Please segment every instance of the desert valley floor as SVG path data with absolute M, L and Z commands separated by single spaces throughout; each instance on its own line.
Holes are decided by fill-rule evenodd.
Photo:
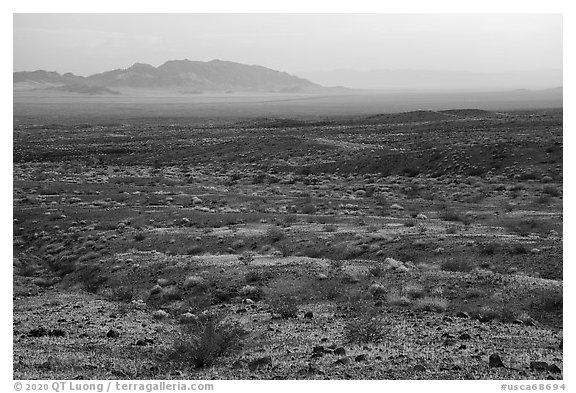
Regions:
M 274 118 L 188 124 L 185 119 L 167 121 L 160 119 L 67 123 L 15 122 L 13 158 L 13 377 L 21 379 L 561 379 L 563 367 L 562 110 L 488 111 L 474 109 L 412 112 L 320 120 L 278 119 Z

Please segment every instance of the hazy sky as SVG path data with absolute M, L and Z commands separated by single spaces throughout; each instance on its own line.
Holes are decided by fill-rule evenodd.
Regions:
M 345 69 L 367 70 L 378 69 L 398 69 L 492 71 L 562 69 L 562 14 L 470 14 L 462 15 L 420 14 L 14 14 L 14 71 L 42 69 L 86 75 L 117 68 L 125 68 L 138 61 L 156 66 L 173 59 L 207 60 L 218 59 L 260 65 L 292 73 L 303 71 Z

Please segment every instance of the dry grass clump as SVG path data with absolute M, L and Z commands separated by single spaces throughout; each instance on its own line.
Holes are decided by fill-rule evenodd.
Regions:
M 219 317 L 213 316 L 209 316 L 200 320 L 196 323 L 185 325 L 184 337 L 175 342 L 172 348 L 168 354 L 168 358 L 173 362 L 194 366 L 192 367 L 198 368 L 214 365 L 218 358 L 239 348 L 241 343 L 242 339 L 247 333 L 239 324 L 227 322 L 223 322 Z
M 452 259 L 443 261 L 441 265 L 441 269 L 445 271 L 456 272 L 469 272 L 473 270 L 474 264 L 467 260 L 459 260 Z
M 299 308 L 298 307 L 298 301 L 295 296 L 287 295 L 280 295 L 274 297 L 268 301 L 271 308 L 271 313 L 278 315 L 282 318 L 294 318 L 297 316 Z
M 387 334 L 386 326 L 386 322 L 383 317 L 377 314 L 377 311 L 371 310 L 367 310 L 358 317 L 350 319 L 346 324 L 344 328 L 344 336 L 347 342 L 354 343 L 377 343 L 383 341 Z
M 447 310 L 449 303 L 447 299 L 435 296 L 431 297 L 427 296 L 417 300 L 414 307 L 418 310 L 426 311 L 439 312 L 443 312 Z

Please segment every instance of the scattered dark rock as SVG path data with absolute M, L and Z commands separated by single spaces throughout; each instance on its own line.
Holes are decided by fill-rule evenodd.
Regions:
M 231 369 L 242 369 L 244 366 L 244 362 L 240 360 L 236 360 L 236 361 L 232 363 L 231 367 L 233 368 Z
M 469 314 L 466 312 L 461 311 L 457 313 L 456 312 L 455 316 L 461 318 L 470 318 Z
M 313 349 L 313 353 L 323 353 L 325 349 L 324 350 L 324 346 L 318 345 L 320 346 L 314 346 Z
M 310 311 L 309 311 L 305 313 L 304 316 L 305 319 L 312 319 L 313 317 L 313 313 Z
M 339 355 L 346 355 L 346 353 L 345 348 L 341 347 L 334 349 L 334 354 Z
M 345 365 L 350 363 L 350 359 L 346 356 L 343 356 L 334 362 L 333 365 Z
M 489 358 L 489 367 L 505 367 L 499 354 L 491 354 Z
M 367 356 L 364 354 L 359 354 L 361 355 L 357 355 L 354 360 L 357 362 L 360 362 L 367 361 Z
M 562 373 L 562 370 L 555 364 L 550 364 L 548 368 L 549 371 L 553 373 Z
M 259 368 L 264 368 L 262 367 L 270 366 L 272 363 L 272 359 L 269 355 L 264 357 L 258 358 L 248 362 L 248 367 L 250 371 L 254 371 Z
M 61 329 L 57 329 L 49 330 L 43 327 L 39 327 L 39 328 L 32 329 L 28 334 L 28 336 L 33 337 L 41 337 L 45 336 L 56 337 L 63 337 L 67 334 Z
M 464 340 L 468 340 L 472 338 L 469 333 L 464 333 L 459 336 L 459 339 Z
M 418 364 L 414 366 L 413 369 L 414 372 L 426 372 L 427 370 L 425 366 L 420 364 Z
M 536 371 L 547 371 L 549 367 L 548 363 L 539 361 L 534 361 L 530 362 L 530 369 Z
M 116 338 L 120 336 L 119 332 L 113 329 L 111 329 L 107 332 L 106 336 L 109 338 Z
M 43 327 L 39 327 L 39 328 L 32 329 L 28 334 L 29 336 L 34 337 L 41 337 L 47 335 L 48 331 L 48 330 Z

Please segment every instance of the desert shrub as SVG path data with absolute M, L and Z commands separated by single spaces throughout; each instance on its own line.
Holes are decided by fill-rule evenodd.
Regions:
M 453 210 L 445 209 L 447 210 L 442 211 L 440 215 L 440 218 L 445 221 L 460 221 L 460 215 L 456 212 Z
M 501 246 L 499 243 L 495 242 L 491 242 L 486 244 L 480 245 L 480 252 L 485 255 L 492 255 L 496 254 L 498 250 Z
M 174 286 L 169 286 L 171 287 L 164 288 L 161 292 L 161 300 L 164 302 L 168 302 L 176 300 L 180 300 L 183 298 L 183 294 L 181 290 L 178 287 Z
M 134 237 L 133 235 L 135 241 L 141 241 L 145 239 L 145 236 L 143 232 L 138 232 L 134 234 Z
M 339 270 L 342 269 L 344 262 L 340 259 L 333 259 L 329 261 L 330 267 L 335 270 Z
M 416 301 L 415 308 L 418 310 L 438 312 L 444 312 L 448 307 L 448 300 L 444 298 L 433 296 L 435 297 L 424 297 Z
M 551 203 L 552 199 L 550 195 L 540 195 L 542 196 L 538 196 L 535 200 L 535 204 L 542 205 L 546 205 Z
M 111 295 L 111 299 L 115 301 L 126 302 L 124 303 L 129 303 L 133 300 L 134 296 L 134 289 L 131 287 L 123 285 L 113 288 Z
M 308 257 L 311 258 L 323 258 L 328 252 L 324 247 L 320 246 L 314 246 L 310 247 L 306 247 L 303 251 L 303 254 Z
M 269 300 L 269 304 L 271 308 L 272 313 L 280 315 L 283 318 L 296 318 L 298 311 L 298 301 L 295 296 L 287 295 L 282 295 L 280 296 L 276 296 Z
M 397 289 L 389 292 L 386 296 L 386 301 L 390 304 L 394 306 L 407 306 L 411 304 L 411 302 L 410 298 Z
M 469 290 L 464 294 L 465 299 L 471 299 L 478 298 L 482 297 L 486 295 L 486 292 L 483 290 L 476 288 L 474 288 Z
M 334 301 L 338 299 L 342 296 L 342 290 L 341 286 L 337 281 L 331 280 L 326 281 L 318 284 L 318 289 L 322 297 L 327 300 Z
M 78 281 L 86 291 L 92 293 L 96 293 L 102 285 L 108 281 L 108 277 L 104 276 L 103 274 L 97 266 L 89 265 L 79 269 L 78 268 L 76 277 Z
M 491 320 L 495 320 L 500 318 L 500 314 L 499 311 L 492 307 L 488 306 L 484 306 L 479 309 L 472 312 L 473 317 L 475 315 L 484 319 Z
M 369 274 L 374 277 L 383 277 L 386 273 L 386 268 L 381 264 L 376 263 L 368 268 Z
M 555 311 L 561 311 L 563 308 L 563 295 L 561 289 L 556 290 L 552 289 L 546 289 L 540 291 L 537 295 L 536 306 L 542 309 L 542 310 L 550 312 Z
M 203 252 L 201 247 L 197 245 L 194 245 L 187 248 L 186 253 L 188 255 L 197 255 Z
M 337 232 L 338 228 L 337 226 L 332 224 L 327 224 L 329 225 L 325 225 L 323 229 L 324 232 Z
M 505 228 L 509 231 L 513 233 L 517 234 L 521 236 L 527 236 L 531 233 L 542 233 L 546 232 L 549 228 L 549 226 L 542 222 L 533 218 L 528 218 L 530 219 L 511 220 L 505 223 Z
M 245 243 L 244 240 L 240 239 L 238 239 L 233 242 L 232 241 L 231 247 L 235 250 L 237 250 L 241 248 L 245 247 Z
M 471 222 L 471 218 L 465 215 L 448 208 L 447 208 L 440 212 L 440 218 L 445 221 L 454 222 L 461 222 L 466 225 L 469 225 Z
M 529 250 L 528 249 L 524 244 L 522 244 L 518 243 L 513 245 L 510 250 L 510 253 L 515 255 L 522 254 L 527 254 Z
M 348 320 L 344 328 L 344 336 L 347 342 L 354 343 L 377 343 L 383 341 L 387 332 L 385 328 L 386 322 L 383 317 L 377 314 L 377 312 L 367 312 L 358 317 Z
M 252 283 L 261 281 L 264 279 L 263 275 L 259 272 L 252 270 L 245 274 L 245 281 L 248 283 Z
M 316 211 L 316 209 L 314 205 L 310 204 L 307 204 L 303 206 L 301 212 L 304 214 L 314 214 Z
M 413 220 L 409 220 L 404 223 L 404 225 L 407 227 L 415 227 L 417 223 L 417 222 Z
M 522 172 L 518 177 L 518 179 L 522 181 L 529 180 L 535 180 L 539 178 L 540 177 L 537 173 L 531 172 Z
M 280 228 L 276 227 L 270 227 L 267 231 L 267 237 L 273 242 L 277 242 L 284 238 L 285 234 Z
M 242 263 L 247 266 L 254 261 L 254 254 L 251 252 L 245 252 L 238 256 L 238 261 Z
M 443 261 L 441 265 L 441 269 L 445 271 L 456 272 L 469 272 L 474 269 L 474 264 L 467 260 L 461 260 L 452 259 Z
M 75 271 L 77 266 L 76 267 L 77 261 L 77 257 L 73 255 L 66 255 L 68 256 L 63 256 L 56 258 L 52 261 L 49 261 L 49 265 L 59 276 L 63 276 L 71 273 Z
M 184 337 L 175 342 L 173 347 L 169 353 L 169 359 L 178 363 L 189 365 L 198 368 L 214 365 L 218 358 L 239 348 L 243 338 L 247 333 L 240 325 L 222 321 L 216 317 L 211 317 L 205 320 L 200 320 L 195 324 L 187 324 L 184 334 Z
M 543 192 L 546 194 L 553 197 L 558 197 L 561 195 L 561 191 L 557 188 L 554 186 L 550 185 L 546 185 L 545 187 L 544 185 Z
M 92 251 L 81 256 L 78 260 L 81 264 L 82 263 L 96 259 L 98 259 L 102 257 L 102 254 L 98 252 Z
M 417 299 L 423 297 L 425 293 L 425 290 L 423 286 L 419 284 L 408 284 L 403 287 L 403 291 L 405 295 L 412 299 Z
M 456 234 L 458 229 L 456 229 L 458 228 L 454 226 L 450 226 L 446 228 L 446 233 L 449 234 Z
M 335 248 L 335 258 L 340 259 L 346 260 L 353 259 L 361 255 L 365 252 L 361 247 L 350 244 L 343 244 Z
M 510 322 L 514 321 L 517 317 L 517 311 L 506 305 L 504 305 L 500 308 L 499 312 L 499 316 L 498 319 L 502 322 Z

